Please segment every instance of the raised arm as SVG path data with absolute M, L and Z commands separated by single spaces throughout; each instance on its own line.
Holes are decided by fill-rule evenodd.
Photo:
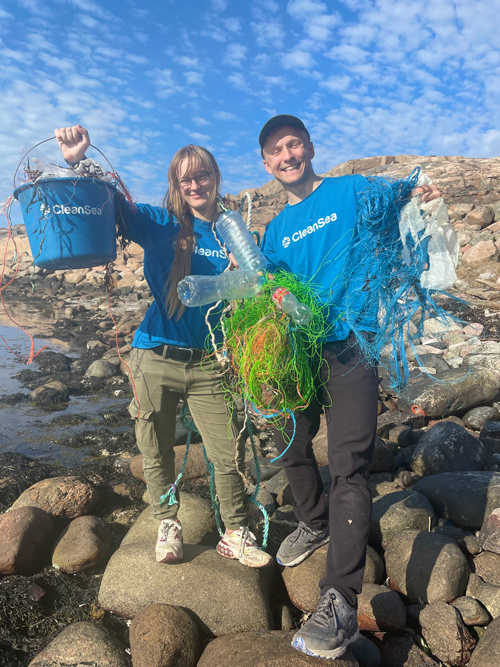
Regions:
M 88 132 L 82 125 L 78 124 L 72 127 L 55 129 L 54 134 L 64 158 L 68 163 L 73 164 L 79 162 L 85 157 L 85 153 L 90 145 L 90 140 Z

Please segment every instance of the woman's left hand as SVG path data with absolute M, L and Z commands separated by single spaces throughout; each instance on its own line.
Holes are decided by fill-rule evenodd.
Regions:
M 441 197 L 441 193 L 435 185 L 431 184 L 432 185 L 423 185 L 419 187 L 412 190 L 411 196 L 421 195 L 421 199 L 423 203 L 429 202 L 437 198 Z

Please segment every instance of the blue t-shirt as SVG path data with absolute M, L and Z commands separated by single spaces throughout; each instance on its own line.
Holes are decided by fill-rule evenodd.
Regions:
M 137 243 L 144 249 L 144 275 L 154 299 L 136 333 L 132 345 L 137 348 L 146 349 L 162 344 L 169 344 L 181 347 L 204 348 L 207 342 L 208 328 L 205 322 L 205 315 L 211 304 L 199 308 L 187 307 L 180 319 L 170 318 L 167 313 L 165 305 L 166 292 L 165 285 L 175 256 L 175 239 L 180 227 L 174 218 L 170 217 L 166 208 L 137 203 L 135 213 L 127 205 L 125 222 L 128 239 Z M 216 275 L 224 271 L 228 263 L 226 252 L 219 246 L 212 230 L 212 223 L 194 218 L 193 225 L 196 245 L 192 254 L 191 267 L 191 275 Z M 210 317 L 211 326 L 215 327 L 219 322 L 220 314 L 212 313 Z M 221 335 L 216 331 L 216 342 L 220 343 Z
M 320 288 L 319 297 L 323 304 L 328 306 L 330 323 L 332 327 L 325 341 L 344 340 L 349 336 L 350 327 L 342 316 L 349 294 L 344 279 L 345 266 L 348 261 L 356 231 L 357 196 L 369 187 L 369 182 L 363 176 L 356 175 L 324 179 L 310 195 L 300 202 L 292 206 L 288 204 L 268 226 L 263 239 L 261 248 L 270 263 L 270 269 L 281 268 L 311 281 Z M 371 329 L 376 318 L 373 308 L 366 324 Z M 351 302 L 350 311 L 354 308 Z

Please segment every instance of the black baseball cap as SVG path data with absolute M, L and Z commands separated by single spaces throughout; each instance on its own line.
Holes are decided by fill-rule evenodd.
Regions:
M 274 130 L 280 127 L 287 125 L 298 128 L 306 132 L 307 136 L 310 138 L 309 132 L 302 121 L 297 117 L 290 115 L 283 114 L 281 115 L 277 115 L 266 122 L 261 131 L 259 137 L 259 143 L 262 150 L 267 139 Z

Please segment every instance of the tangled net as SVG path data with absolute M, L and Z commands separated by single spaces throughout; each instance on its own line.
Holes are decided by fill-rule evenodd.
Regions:
M 328 323 L 328 311 L 316 296 L 320 291 L 310 280 L 306 281 L 288 272 L 277 270 L 273 279 L 267 279 L 260 293 L 255 297 L 236 302 L 229 316 L 223 320 L 227 354 L 230 359 L 235 381 L 233 387 L 240 392 L 254 413 L 270 417 L 306 408 L 316 394 L 321 365 L 321 345 L 333 325 Z M 280 287 L 285 288 L 297 297 L 298 301 L 309 306 L 313 314 L 308 325 L 297 327 L 289 316 L 280 311 L 272 300 L 273 292 Z

